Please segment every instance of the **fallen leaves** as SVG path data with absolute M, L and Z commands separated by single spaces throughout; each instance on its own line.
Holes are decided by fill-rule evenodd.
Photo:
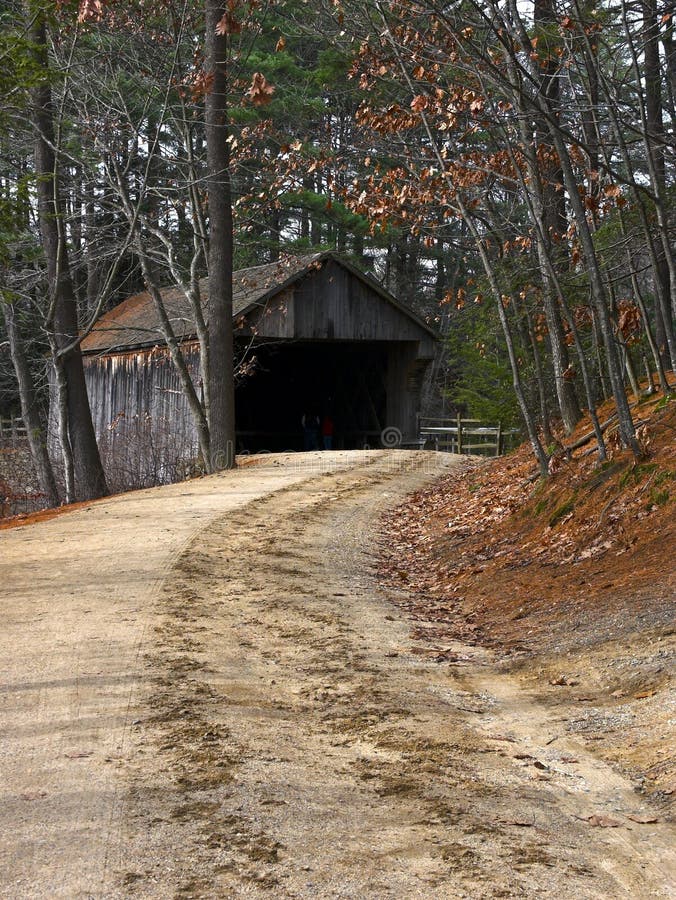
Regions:
M 622 822 L 609 816 L 602 814 L 593 814 L 586 817 L 577 817 L 595 827 L 610 828 L 614 828 L 621 827 Z
M 460 653 L 452 648 L 443 649 L 432 647 L 413 647 L 412 652 L 417 655 L 431 658 L 437 662 L 444 662 L 455 663 L 468 662 L 473 658 L 469 655 Z
M 572 679 L 565 675 L 561 675 L 553 679 L 550 679 L 549 684 L 555 686 L 575 686 L 579 684 L 579 680 Z
M 417 618 L 446 624 L 436 632 L 435 641 L 467 636 L 469 614 L 477 617 L 470 623 L 479 643 L 492 647 L 517 642 L 528 650 L 533 636 L 548 642 L 565 631 L 567 640 L 578 631 L 580 619 L 591 626 L 594 614 L 622 616 L 623 627 L 631 628 L 632 616 L 627 599 L 651 597 L 651 615 L 660 616 L 660 600 L 653 587 L 662 583 L 667 594 L 670 571 L 665 569 L 662 549 L 675 533 L 671 503 L 649 512 L 642 492 L 649 476 L 657 471 L 665 484 L 676 466 L 676 447 L 670 437 L 676 424 L 676 403 L 644 414 L 653 438 L 651 463 L 635 466 L 629 455 L 618 455 L 604 467 L 599 467 L 593 453 L 560 454 L 565 465 L 545 482 L 533 482 L 530 449 L 524 446 L 510 456 L 486 463 L 468 460 L 464 469 L 415 494 L 386 520 L 387 545 L 381 554 L 384 574 L 405 584 L 415 598 L 402 604 Z M 560 439 L 561 447 L 575 444 L 577 433 Z M 612 412 L 610 406 L 599 414 L 606 419 Z M 588 423 L 580 423 L 579 433 L 587 433 Z M 546 526 L 554 518 L 555 528 Z
M 674 770 L 662 765 L 657 738 L 669 724 L 654 702 L 640 703 L 667 688 L 655 680 L 655 653 L 666 654 L 669 643 L 656 644 L 654 632 L 673 616 L 676 579 L 673 563 L 664 552 L 676 539 L 672 499 L 652 513 L 647 510 L 650 490 L 670 485 L 676 474 L 676 403 L 671 402 L 661 409 L 643 410 L 653 441 L 650 460 L 636 465 L 629 453 L 618 451 L 610 462 L 599 467 L 594 455 L 575 450 L 571 459 L 546 481 L 532 479 L 533 468 L 528 446 L 495 461 L 462 461 L 462 469 L 415 494 L 386 517 L 380 564 L 382 585 L 397 585 L 396 602 L 412 622 L 413 638 L 439 660 L 448 646 L 463 651 L 459 644 L 494 649 L 502 660 L 533 676 L 546 703 L 570 707 L 570 717 L 579 721 L 584 743 L 599 741 L 592 747 L 601 757 L 619 759 L 628 769 L 643 772 L 660 762 L 655 788 L 667 789 Z M 624 724 L 628 716 L 651 737 L 640 749 L 630 742 Z M 556 778 L 556 769 L 537 771 L 532 759 L 524 761 L 524 774 L 534 780 Z M 589 424 L 582 423 L 577 434 L 560 439 L 569 446 L 588 433 Z M 546 527 L 554 515 L 565 510 L 553 528 Z M 544 664 L 536 673 L 529 665 L 541 658 Z M 610 407 L 599 411 L 603 420 L 613 414 Z
M 620 820 L 604 814 L 594 814 L 584 817 L 576 817 L 595 827 L 608 828 L 614 828 L 621 827 L 626 824 Z M 653 824 L 658 822 L 659 818 L 653 814 L 647 813 L 626 813 L 626 819 L 639 824 Z

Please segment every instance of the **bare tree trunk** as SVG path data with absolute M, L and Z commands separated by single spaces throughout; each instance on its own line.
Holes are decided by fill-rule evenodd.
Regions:
M 360 231 L 354 231 L 352 242 L 352 253 L 356 260 L 358 265 L 363 264 L 365 260 L 364 251 L 364 234 Z
M 310 220 L 310 241 L 313 247 L 317 247 L 323 243 L 323 230 L 321 218 L 317 212 L 313 211 Z M 323 188 L 321 173 L 317 172 L 315 176 L 314 190 L 317 194 L 321 195 Z
M 85 218 L 85 229 L 86 245 L 85 249 L 86 269 L 86 306 L 88 315 L 96 310 L 98 301 L 101 278 L 101 264 L 96 255 L 101 252 L 101 235 L 96 226 L 96 218 L 94 193 L 91 185 L 87 184 L 84 188 Z
M 668 82 L 669 109 L 672 121 L 676 120 L 676 42 L 674 39 L 676 4 L 671 0 L 663 8 L 664 16 L 672 14 L 661 34 L 661 38 L 664 50 Z
M 395 238 L 393 263 L 394 271 L 394 286 L 390 289 L 394 295 L 400 299 L 404 299 L 407 295 L 407 258 L 408 238 L 407 234 L 402 234 Z
M 603 402 L 611 396 L 611 391 L 607 381 L 605 367 L 602 350 L 602 339 L 600 336 L 600 328 L 598 322 L 598 316 L 595 309 L 592 304 L 591 308 L 592 318 L 592 333 L 594 352 L 596 363 L 598 383 L 601 392 L 600 397 Z
M 665 136 L 662 118 L 661 75 L 659 52 L 659 27 L 657 19 L 657 6 L 654 0 L 643 0 L 642 6 L 643 20 L 641 32 L 643 43 L 644 68 L 641 72 L 639 53 L 634 45 L 625 7 L 621 7 L 625 32 L 631 55 L 637 90 L 645 83 L 645 102 L 640 92 L 638 99 L 642 138 L 645 149 L 655 206 L 658 238 L 661 245 L 658 262 L 654 267 L 656 280 L 664 281 L 664 277 L 668 274 L 670 311 L 662 309 L 663 323 L 668 336 L 671 330 L 670 350 L 672 365 L 675 363 L 672 318 L 676 316 L 676 262 L 669 236 L 669 211 L 665 194 L 665 165 L 664 154 Z M 662 267 L 662 259 L 666 265 L 666 271 Z
M 502 301 L 502 293 L 485 244 L 475 222 L 463 200 L 459 192 L 455 194 L 455 208 L 469 230 L 497 305 L 498 313 L 506 342 L 512 375 L 514 391 L 527 429 L 532 448 L 542 476 L 546 477 L 548 473 L 548 458 L 539 438 L 534 417 L 528 405 L 522 383 L 518 360 L 509 324 Z M 379 8 L 385 31 L 409 88 L 413 93 L 413 86 L 400 54 L 395 40 L 382 10 Z M 423 112 L 421 117 L 431 146 L 435 148 L 435 154 L 441 170 L 445 170 L 444 161 L 434 140 L 434 136 L 428 119 Z M 454 188 L 447 173 L 445 179 L 449 188 Z
M 68 259 L 55 151 L 52 99 L 49 83 L 46 79 L 34 89 L 32 116 L 36 134 L 35 142 L 36 188 L 42 246 L 46 259 L 51 308 L 46 326 L 53 336 L 53 347 L 60 360 L 55 362 L 57 369 L 62 365 L 67 392 L 68 435 L 73 459 L 76 498 L 85 500 L 104 496 L 108 492 L 93 427 L 78 336 L 77 308 Z M 34 18 L 31 33 L 36 55 L 46 75 L 48 68 L 46 25 L 40 16 Z
M 300 224 L 299 235 L 302 241 L 309 241 L 310 235 L 310 217 L 308 207 L 306 203 L 302 201 L 300 212 Z M 306 191 L 312 191 L 313 187 L 313 183 L 311 178 L 305 178 L 303 181 L 303 189 Z
M 548 460 L 547 455 L 540 442 L 535 425 L 535 421 L 526 399 L 520 375 L 519 365 L 506 312 L 504 308 L 497 284 L 495 284 L 494 288 L 499 316 L 507 347 L 512 373 L 514 389 L 519 405 L 540 470 L 542 477 L 548 475 Z
M 232 283 L 233 254 L 232 211 L 228 133 L 227 77 L 228 36 L 217 33 L 217 25 L 226 13 L 227 5 L 216 0 L 205 0 L 206 39 L 205 68 L 212 85 L 206 99 L 207 184 L 209 217 L 209 286 L 210 408 L 211 470 L 232 468 L 235 464 L 235 418 Z
M 568 321 L 578 356 L 590 416 L 596 435 L 600 460 L 604 461 L 607 457 L 606 449 L 596 409 L 596 404 L 587 362 L 573 312 L 568 304 L 554 260 L 547 249 L 547 240 L 544 233 L 545 218 L 543 214 L 540 193 L 537 187 L 539 183 L 536 162 L 526 145 L 521 148 L 526 161 L 530 177 L 528 184 L 522 174 L 520 180 L 530 217 L 536 237 L 536 244 L 545 290 L 551 291 Z M 541 381 L 540 365 L 537 345 L 529 321 L 529 331 L 539 382 Z M 550 443 L 551 439 L 548 422 L 542 436 Z M 541 408 L 546 412 L 546 404 L 541 399 Z M 522 125 L 522 139 L 525 138 Z M 514 158 L 510 148 L 510 157 Z M 519 172 L 519 167 L 515 165 L 515 169 Z
M 186 364 L 182 351 L 168 315 L 155 276 L 150 258 L 143 246 L 141 238 L 137 236 L 136 249 L 141 265 L 147 289 L 153 300 L 160 322 L 160 328 L 179 378 L 182 390 L 187 400 L 197 433 L 199 446 L 205 468 L 208 473 L 213 471 L 211 462 L 212 458 L 209 429 L 204 411 Z
M 559 271 L 561 260 L 565 253 L 562 237 L 567 227 L 563 173 L 543 116 L 535 116 L 536 141 L 542 152 L 542 161 L 539 166 L 533 166 L 534 185 L 540 184 L 541 229 L 538 229 L 538 250 L 543 271 L 545 286 L 543 301 L 549 337 L 558 403 L 564 427 L 568 434 L 572 433 L 582 414 L 573 382 L 566 377 L 570 362 L 558 304 L 542 259 L 543 254 L 547 255 L 555 271 Z M 550 55 L 543 69 L 540 81 L 540 94 L 552 117 L 558 122 L 560 113 L 560 88 L 558 74 L 559 61 Z M 552 27 L 557 20 L 552 0 L 534 0 L 534 19 L 536 28 L 546 29 Z
M 660 30 L 658 23 L 657 3 L 653 0 L 641 0 L 643 21 L 646 115 L 647 128 L 645 137 L 651 158 L 654 175 L 654 189 L 660 205 L 664 205 L 666 174 L 664 148 L 665 135 L 663 119 L 662 86 L 659 43 Z M 674 293 L 671 288 L 671 279 L 670 268 L 662 246 L 657 251 L 658 260 L 654 272 L 654 278 L 659 280 L 661 293 L 665 296 L 670 296 L 673 302 Z M 664 317 L 668 315 L 668 310 L 663 307 L 657 310 L 657 320 L 658 332 L 664 332 L 664 340 L 672 323 Z M 676 309 L 672 309 L 672 313 L 676 316 Z M 665 217 L 669 212 L 665 209 Z
M 270 214 L 269 219 L 269 227 L 268 231 L 269 237 L 269 251 L 268 258 L 270 262 L 274 262 L 278 261 L 280 257 L 281 237 L 281 218 L 279 210 L 273 209 Z
M 613 329 L 604 283 L 587 217 L 578 191 L 574 172 L 561 135 L 556 126 L 550 123 L 550 132 L 561 161 L 566 185 L 581 244 L 588 269 L 592 297 L 597 315 L 606 354 L 606 361 L 618 417 L 618 429 L 623 445 L 630 448 L 636 456 L 640 456 L 640 450 L 628 401 L 626 396 L 622 374 L 622 367 Z
M 634 265 L 627 247 L 626 252 L 628 259 L 628 268 L 631 273 L 631 280 L 634 299 L 640 311 L 644 330 L 652 355 L 661 390 L 665 393 L 669 393 L 669 386 L 666 377 L 664 362 L 660 353 L 658 344 L 653 332 L 652 326 L 643 297 Z M 626 238 L 626 230 L 623 218 L 620 214 L 620 222 L 623 234 Z
M 532 350 L 538 395 L 540 410 L 540 424 L 542 429 L 543 441 L 548 448 L 554 443 L 551 427 L 545 387 L 543 367 L 539 349 L 535 335 L 530 314 L 526 307 L 524 314 L 528 341 Z
M 65 503 L 72 503 L 76 501 L 73 452 L 70 439 L 69 428 L 67 379 L 64 366 L 64 359 L 58 352 L 54 335 L 50 333 L 49 338 L 52 356 L 54 377 L 54 385 L 59 443 L 62 458 L 65 489 Z
M 26 428 L 32 458 L 40 488 L 50 507 L 59 506 L 60 498 L 47 448 L 46 429 L 40 411 L 33 380 L 25 353 L 22 338 L 16 318 L 16 311 L 11 303 L 6 303 L 4 307 L 11 357 L 18 384 L 22 415 Z
M 457 201 L 459 210 L 473 238 L 494 297 L 507 348 L 512 376 L 513 387 L 528 434 L 530 442 L 542 476 L 546 477 L 548 473 L 548 457 L 538 435 L 534 417 L 527 401 L 523 386 L 518 359 L 509 323 L 503 303 L 501 290 L 484 243 L 462 200 L 458 196 Z
M 443 299 L 447 289 L 447 276 L 446 265 L 444 257 L 444 245 L 443 240 L 437 238 L 435 249 L 436 253 L 435 268 L 434 295 L 436 301 L 440 303 Z
M 602 271 L 597 256 L 590 225 L 581 199 L 575 174 L 558 119 L 555 115 L 551 115 L 551 109 L 546 98 L 538 95 L 533 98 L 537 112 L 546 122 L 553 148 L 558 155 L 564 184 L 577 228 L 578 235 L 588 270 L 592 300 L 603 340 L 607 367 L 617 412 L 620 438 L 624 446 L 629 447 L 636 456 L 641 455 L 628 401 L 625 393 L 622 366 L 614 333 Z M 510 0 L 510 8 L 515 26 L 523 46 L 531 47 L 531 41 L 518 12 L 516 0 Z

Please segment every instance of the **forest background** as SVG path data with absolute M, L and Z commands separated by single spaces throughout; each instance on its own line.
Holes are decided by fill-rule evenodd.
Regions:
M 232 353 L 232 269 L 283 259 L 289 253 L 331 249 L 343 254 L 436 324 L 446 340 L 429 378 L 428 411 L 456 411 L 524 428 L 543 476 L 555 470 L 565 441 L 586 411 L 601 463 L 612 449 L 596 410 L 608 397 L 614 401 L 616 427 L 610 440 L 640 456 L 646 449 L 627 394 L 669 390 L 669 370 L 676 369 L 676 281 L 674 199 L 676 64 L 672 0 L 422 2 L 244 2 L 8 2 L 0 6 L 0 293 L 0 405 L 20 404 L 42 495 L 49 504 L 101 496 L 108 489 L 91 424 L 78 344 L 99 314 L 144 287 L 156 303 L 168 347 L 191 405 L 206 471 L 233 464 L 234 378 L 246 374 Z M 204 396 L 198 396 L 162 307 L 161 288 L 179 286 L 193 307 L 201 350 Z M 48 367 L 52 367 L 58 410 L 59 459 L 47 453 L 45 414 Z M 198 280 L 210 275 L 210 321 L 203 317 Z

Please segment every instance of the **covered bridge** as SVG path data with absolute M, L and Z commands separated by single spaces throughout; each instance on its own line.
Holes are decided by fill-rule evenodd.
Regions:
M 301 421 L 304 414 L 329 415 L 335 423 L 335 447 L 379 446 L 385 429 L 397 429 L 405 437 L 414 433 L 423 376 L 434 354 L 436 333 L 372 279 L 338 257 L 329 253 L 293 258 L 236 272 L 234 276 L 234 306 L 236 353 L 240 363 L 236 391 L 238 452 L 303 449 Z M 156 308 L 148 292 L 132 296 L 103 316 L 82 343 L 88 389 L 97 436 L 102 443 L 115 439 L 146 441 L 145 453 L 158 452 L 166 444 L 186 459 L 197 454 L 197 442 L 188 407 L 160 330 Z M 199 347 L 188 301 L 178 288 L 163 290 L 164 303 L 198 389 L 200 385 Z M 200 285 L 206 317 L 208 313 L 208 283 L 205 278 Z

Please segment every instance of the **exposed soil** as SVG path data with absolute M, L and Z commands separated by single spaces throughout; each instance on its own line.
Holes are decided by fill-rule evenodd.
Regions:
M 419 493 L 387 518 L 384 570 L 408 589 L 400 604 L 415 621 L 415 633 L 429 645 L 428 653 L 443 661 L 445 643 L 456 639 L 491 650 L 493 660 L 558 717 L 560 731 L 573 736 L 630 778 L 636 790 L 658 802 L 662 814 L 672 820 L 676 795 L 676 693 L 673 680 L 676 651 L 676 400 L 644 401 L 638 413 L 647 454 L 639 463 L 610 441 L 611 458 L 600 467 L 586 446 L 581 447 L 545 482 L 532 478 L 533 460 L 529 448 L 488 464 L 477 461 L 474 468 Z M 590 428 L 584 421 L 569 443 Z
M 416 603 L 410 593 L 383 587 L 377 548 L 380 516 L 406 495 L 449 470 L 456 479 L 468 463 L 444 454 L 396 452 L 269 457 L 264 464 L 193 483 L 117 497 L 62 517 L 0 534 L 2 575 L 14 590 L 3 597 L 1 755 L 5 797 L 0 812 L 3 839 L 0 893 L 8 897 L 276 897 L 303 898 L 673 897 L 673 830 L 658 807 L 561 720 L 556 705 L 505 670 L 501 654 L 467 633 L 436 647 L 427 634 L 411 634 L 411 623 L 398 605 Z

